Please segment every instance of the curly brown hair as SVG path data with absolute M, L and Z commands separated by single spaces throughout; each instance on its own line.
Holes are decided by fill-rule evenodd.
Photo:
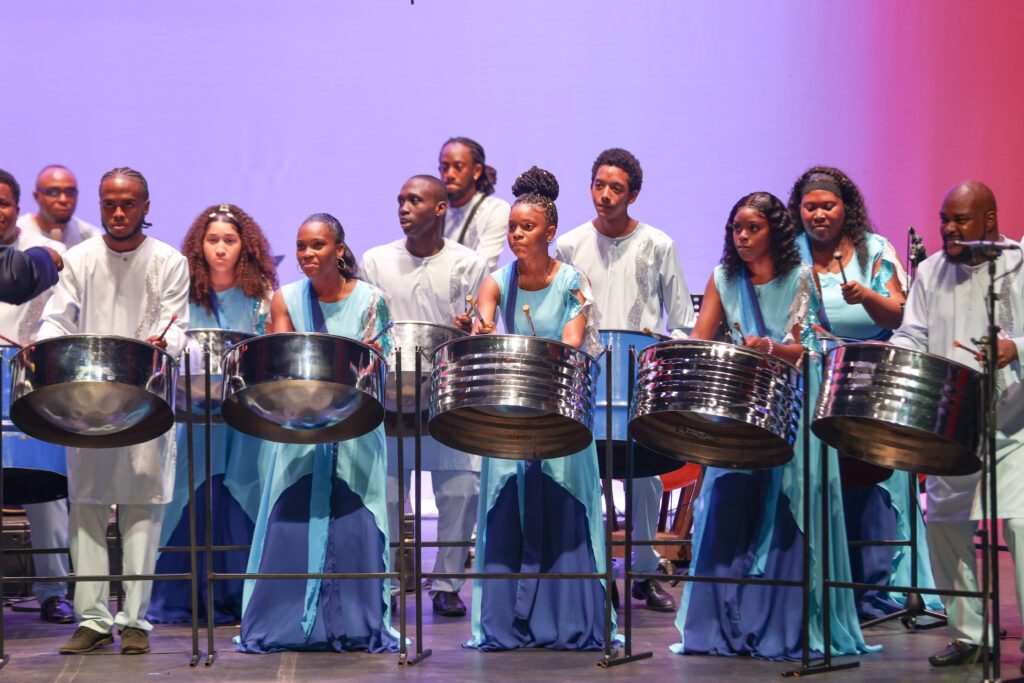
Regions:
M 794 184 L 789 199 L 788 208 L 799 231 L 804 230 L 800 211 L 800 207 L 803 196 L 803 188 L 808 182 L 825 178 L 831 179 L 839 186 L 845 213 L 845 218 L 841 233 L 851 238 L 861 268 L 866 270 L 868 258 L 866 234 L 874 232 L 868 213 L 866 204 L 856 184 L 839 168 L 824 166 L 814 166 L 803 173 Z
M 205 257 L 203 247 L 207 226 L 214 221 L 221 221 L 233 225 L 241 240 L 241 252 L 235 267 L 235 284 L 242 288 L 246 296 L 255 299 L 267 299 L 278 286 L 278 278 L 267 240 L 256 221 L 238 206 L 231 204 L 221 204 L 207 207 L 195 219 L 183 240 L 181 250 L 188 260 L 191 284 L 190 291 L 190 301 L 203 307 L 207 312 L 211 312 L 210 299 L 212 291 L 209 266 Z
M 801 264 L 801 258 L 796 242 L 798 231 L 789 212 L 781 200 L 770 193 L 761 191 L 746 195 L 737 201 L 730 212 L 725 229 L 725 242 L 720 262 L 729 278 L 735 278 L 746 266 L 736 249 L 733 237 L 733 225 L 737 212 L 744 207 L 751 207 L 759 213 L 768 221 L 770 228 L 770 253 L 773 263 L 773 278 L 786 274 Z

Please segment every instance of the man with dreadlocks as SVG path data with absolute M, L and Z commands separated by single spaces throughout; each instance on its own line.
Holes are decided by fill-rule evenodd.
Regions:
M 589 277 L 605 328 L 639 331 L 659 331 L 666 315 L 665 327 L 674 338 L 684 337 L 692 330 L 696 317 L 673 239 L 661 230 L 632 218 L 627 210 L 637 198 L 642 185 L 642 169 L 636 157 L 624 149 L 613 148 L 602 151 L 593 164 L 590 190 L 597 216 L 560 237 L 556 244 L 556 258 L 572 265 Z M 660 477 L 643 477 L 634 480 L 633 517 L 635 538 L 644 541 L 655 539 L 663 491 Z M 671 612 L 676 610 L 675 600 L 655 581 L 636 581 L 631 594 L 653 611 Z M 642 573 L 654 573 L 661 558 L 651 545 L 637 545 L 633 570 Z
M 175 358 L 183 348 L 188 318 L 189 279 L 187 261 L 176 249 L 143 233 L 150 204 L 148 183 L 140 172 L 122 166 L 103 175 L 99 192 L 103 234 L 102 238 L 86 240 L 66 252 L 64 274 L 46 306 L 39 335 L 41 339 L 72 334 L 103 334 L 139 339 L 166 349 Z M 156 439 L 135 446 L 99 449 L 68 448 L 71 559 L 78 575 L 101 575 L 109 573 L 106 535 L 111 505 L 117 505 L 122 536 L 123 572 L 127 574 L 153 574 L 165 504 L 172 500 L 175 466 L 174 431 L 170 430 Z M 108 610 L 109 586 L 106 582 L 79 582 L 75 590 L 75 610 L 79 628 L 60 650 L 61 654 L 79 654 L 113 643 L 113 626 L 121 628 L 121 654 L 141 654 L 149 651 L 148 633 L 153 626 L 145 619 L 152 587 L 151 581 L 125 581 L 125 609 L 113 617 Z
M 487 262 L 488 272 L 494 271 L 503 249 L 511 206 L 505 201 L 495 196 L 496 170 L 486 164 L 484 149 L 478 142 L 466 137 L 453 137 L 446 141 L 441 150 L 439 161 L 439 174 L 447 190 L 448 208 L 444 224 L 444 237 L 477 251 Z

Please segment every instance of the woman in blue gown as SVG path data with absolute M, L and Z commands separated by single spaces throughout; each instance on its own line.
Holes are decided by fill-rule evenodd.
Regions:
M 788 205 L 795 223 L 802 228 L 797 243 L 804 261 L 814 268 L 824 311 L 819 322 L 832 334 L 841 338 L 862 341 L 885 341 L 902 322 L 907 276 L 891 243 L 873 232 L 861 192 L 848 176 L 837 168 L 818 166 L 808 170 L 795 182 Z M 917 526 L 918 585 L 926 589 L 934 586 L 922 515 L 910 493 L 910 472 L 896 471 L 878 483 L 844 482 L 843 496 L 848 537 L 850 541 L 909 540 L 911 518 Z M 850 548 L 852 580 L 882 586 L 911 584 L 909 547 L 860 546 Z M 879 590 L 857 591 L 857 608 L 861 619 L 873 619 L 900 609 L 905 602 L 905 596 Z M 943 608 L 938 596 L 928 594 L 925 606 L 936 611 Z M 865 466 L 858 461 L 846 463 L 870 474 L 882 468 Z
M 328 573 L 389 571 L 386 496 L 386 457 L 384 429 L 382 424 L 364 436 L 332 444 L 310 445 L 272 444 L 270 466 L 260 505 L 248 566 L 249 573 Z M 385 579 L 304 580 L 245 580 L 239 652 L 260 653 L 288 650 L 389 652 L 398 650 L 398 635 L 390 626 L 390 583 Z M 356 260 L 346 245 L 342 224 L 328 213 L 312 214 L 299 228 L 295 253 L 306 279 L 283 286 L 274 296 L 271 307 L 274 332 L 321 332 L 365 341 L 386 329 L 391 317 L 383 292 L 356 277 Z M 391 335 L 385 332 L 378 343 L 385 356 L 391 348 Z
M 849 580 L 849 564 L 836 463 L 832 453 L 828 481 L 822 482 L 818 441 L 811 437 L 811 470 L 804 472 L 802 439 L 797 437 L 794 457 L 785 466 L 756 470 L 706 468 L 693 522 L 691 574 L 735 578 L 752 577 L 796 581 L 802 580 L 803 538 L 808 533 L 812 542 L 810 641 L 812 652 L 823 653 L 821 566 L 819 556 L 822 485 L 830 487 L 830 565 L 833 580 Z M 795 364 L 817 341 L 811 328 L 817 321 L 818 301 L 809 266 L 801 265 L 793 222 L 784 204 L 770 193 L 758 192 L 742 197 L 729 214 L 722 260 L 709 280 L 693 339 L 711 339 L 722 322 L 739 325 L 747 334 L 744 345 Z M 802 652 L 801 588 L 793 587 L 686 582 L 676 622 L 682 640 L 671 649 L 682 654 L 746 655 L 774 660 L 798 659 Z M 860 632 L 851 590 L 831 591 L 831 653 L 852 654 L 868 651 Z M 803 480 L 809 476 L 813 496 L 809 530 L 804 528 Z M 813 404 L 820 384 L 815 378 L 804 396 Z M 821 375 L 817 362 L 812 360 L 811 378 Z
M 475 572 L 605 572 L 601 492 L 594 441 L 585 450 L 565 457 L 534 461 L 485 458 L 482 467 Z M 510 213 L 508 243 L 517 260 L 493 273 L 481 286 L 478 309 L 488 322 L 480 326 L 479 333 L 494 333 L 499 314 L 509 334 L 529 334 L 530 328 L 521 307 L 529 305 L 536 335 L 595 353 L 600 347 L 597 314 L 589 296 L 587 278 L 569 265 L 553 259 L 547 252 L 556 230 L 558 185 L 552 173 L 534 167 L 520 176 L 512 187 L 517 199 Z M 565 650 L 594 650 L 604 648 L 604 580 L 595 579 L 483 579 L 474 581 L 472 603 L 472 639 L 465 645 L 487 651 L 540 647 Z M 468 327 L 468 317 L 461 316 L 458 322 Z
M 277 285 L 277 277 L 267 241 L 255 220 L 234 204 L 208 206 L 194 221 L 181 246 L 190 264 L 190 294 L 189 327 L 226 329 L 258 334 L 266 333 L 270 298 Z M 260 441 L 219 423 L 211 429 L 213 519 L 212 540 L 214 545 L 247 545 L 251 542 L 260 496 Z M 166 506 L 160 546 L 188 546 L 189 539 L 188 486 L 186 424 L 178 424 L 175 490 L 172 502 Z M 156 581 L 154 585 L 148 618 L 157 624 L 191 621 L 191 589 L 188 581 Z M 197 511 L 197 540 L 202 545 L 206 536 L 205 428 L 199 419 L 193 429 L 195 452 L 195 495 Z M 236 623 L 241 615 L 242 581 L 231 580 L 214 583 L 215 623 Z M 245 570 L 248 553 L 244 551 L 215 552 L 212 563 L 215 572 L 239 573 Z M 189 555 L 184 552 L 165 552 L 158 557 L 156 573 L 188 573 Z M 205 556 L 199 553 L 199 618 L 205 618 L 206 606 Z M 201 374 L 203 368 L 192 366 L 193 374 Z

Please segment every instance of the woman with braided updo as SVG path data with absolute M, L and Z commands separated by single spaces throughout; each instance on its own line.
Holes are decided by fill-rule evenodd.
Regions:
M 182 253 L 188 259 L 190 272 L 189 327 L 232 330 L 259 335 L 267 332 L 271 296 L 277 285 L 277 276 L 266 238 L 255 220 L 235 204 L 207 206 L 196 218 L 182 243 Z M 260 496 L 259 460 L 252 454 L 259 452 L 261 441 L 223 424 L 214 424 L 211 430 L 214 518 L 213 545 L 250 545 Z M 178 453 L 173 501 L 165 507 L 160 546 L 188 546 L 189 534 L 188 491 L 186 425 L 180 423 L 176 432 Z M 149 612 L 150 620 L 160 624 L 191 621 L 191 592 L 187 581 L 157 581 L 154 586 Z M 236 623 L 241 615 L 242 582 L 233 580 L 214 583 L 215 623 Z M 206 505 L 205 427 L 195 426 L 196 463 L 195 498 L 201 511 Z M 245 571 L 247 555 L 243 550 L 214 553 L 213 568 L 217 573 L 239 573 Z M 157 573 L 187 573 L 188 553 L 171 551 L 158 556 Z M 205 561 L 199 560 L 199 616 L 205 619 L 206 597 Z M 206 539 L 205 514 L 198 515 L 197 539 Z M 203 368 L 192 366 L 193 376 L 201 375 Z
M 601 572 L 605 571 L 601 497 L 596 450 L 592 440 L 586 449 L 570 456 L 536 461 L 484 458 L 481 475 L 475 572 Z M 509 334 L 530 333 L 530 328 L 522 307 L 529 304 L 535 335 L 595 353 L 600 349 L 597 312 L 593 305 L 586 277 L 571 266 L 552 258 L 548 252 L 557 228 L 558 183 L 551 173 L 533 166 L 516 180 L 512 188 L 516 199 L 509 218 L 508 243 L 517 260 L 489 275 L 480 288 L 478 308 L 485 321 L 477 331 L 485 335 L 496 332 L 496 315 L 501 317 Z M 571 650 L 595 650 L 604 647 L 604 582 L 597 579 L 485 579 L 474 581 L 471 647 L 489 650 L 544 647 Z M 462 315 L 456 320 L 465 329 L 471 325 L 468 317 Z
M 835 167 L 814 166 L 801 175 L 794 184 L 788 205 L 795 223 L 802 227 L 797 242 L 804 261 L 813 267 L 824 310 L 820 323 L 833 335 L 855 341 L 886 340 L 902 322 L 907 276 L 891 242 L 874 232 L 860 190 L 846 174 Z M 918 585 L 926 588 L 934 585 L 921 512 L 910 496 L 909 472 L 886 470 L 851 459 L 840 460 L 843 473 L 843 498 L 850 541 L 909 540 L 911 519 L 918 525 Z M 854 581 L 879 585 L 910 585 L 910 549 L 905 547 L 854 546 L 849 550 Z M 872 619 L 899 610 L 906 596 L 878 590 L 858 591 L 858 612 L 863 619 Z M 926 597 L 927 608 L 940 611 L 943 605 L 935 594 Z

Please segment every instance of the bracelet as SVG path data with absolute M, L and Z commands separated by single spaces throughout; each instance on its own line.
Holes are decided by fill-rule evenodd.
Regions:
M 768 343 L 768 347 L 767 354 L 769 355 L 773 355 L 774 347 L 774 345 L 773 341 L 770 337 L 766 337 Z

